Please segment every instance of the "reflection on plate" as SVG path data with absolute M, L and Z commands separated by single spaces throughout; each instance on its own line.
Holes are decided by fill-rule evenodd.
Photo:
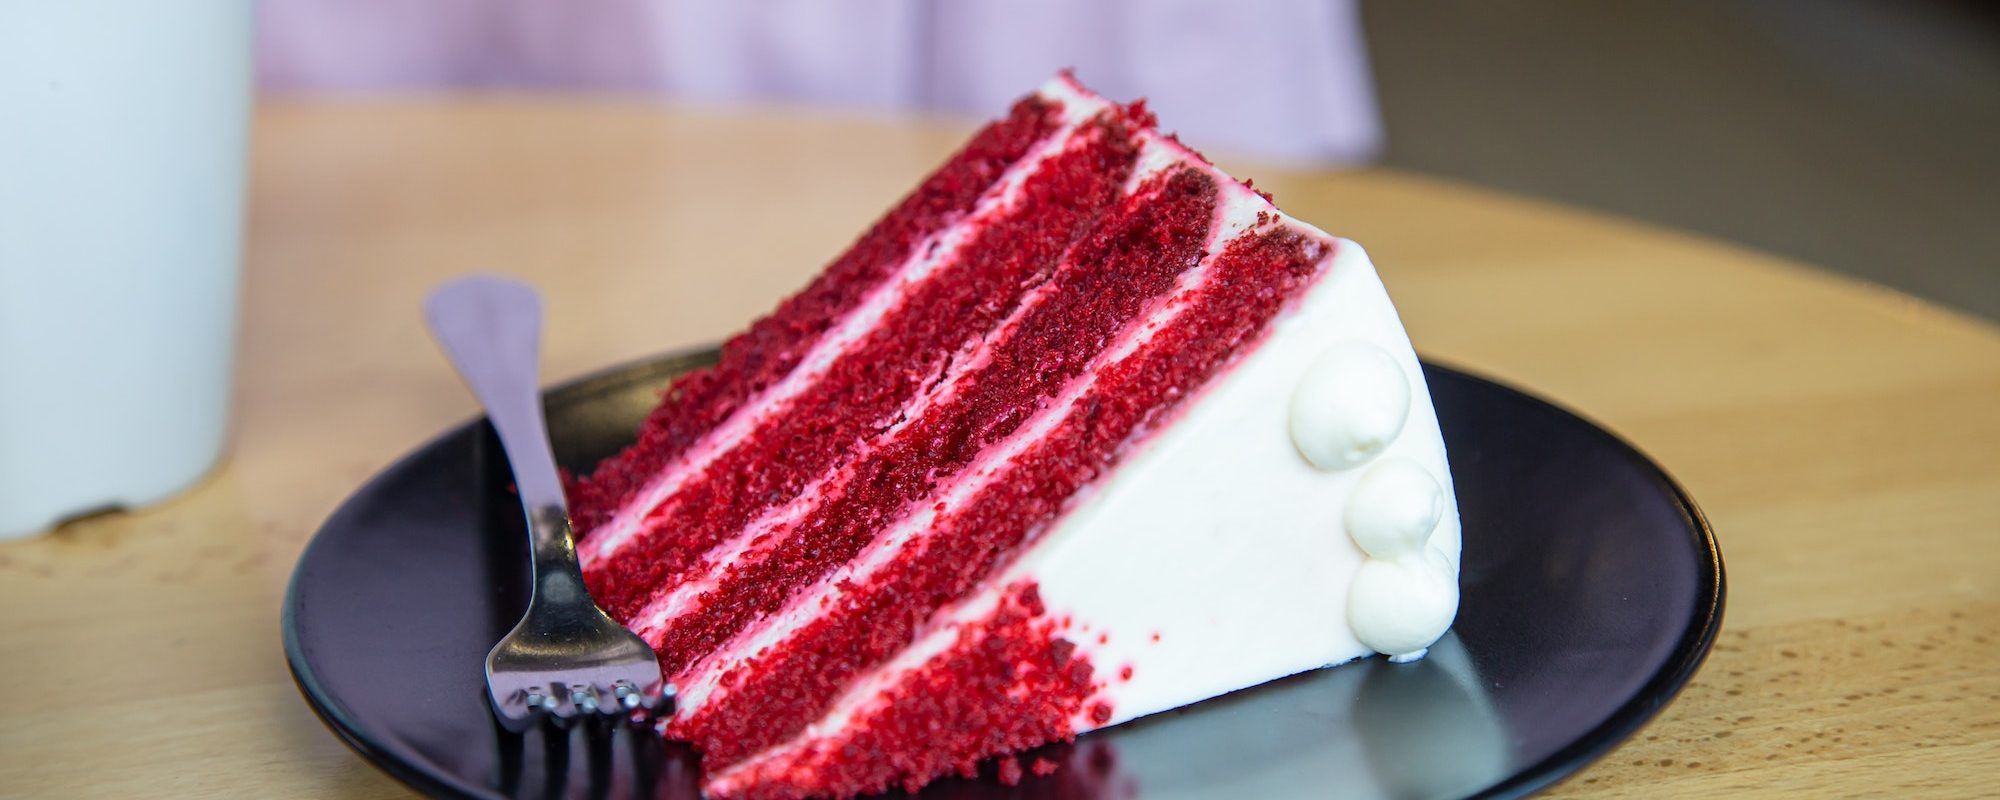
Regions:
M 1396 666 L 1379 659 L 1308 673 L 1050 746 L 1037 753 L 1061 768 L 1009 788 L 989 779 L 939 781 L 921 793 L 926 798 L 1209 798 L 1276 797 L 1439 798 L 1522 795 L 1573 772 L 1638 729 L 1686 682 L 1705 654 L 1721 619 L 1722 570 L 1712 535 L 1687 496 L 1645 457 L 1590 423 L 1532 397 L 1454 370 L 1427 364 L 1465 525 L 1462 612 L 1452 632 L 1421 662 Z M 483 424 L 463 426 L 427 444 L 368 483 L 329 519 L 299 562 L 285 609 L 287 655 L 303 694 L 331 728 L 370 761 L 423 791 L 456 796 L 698 797 L 694 757 L 649 737 L 512 736 L 492 725 L 483 697 L 482 655 L 518 618 L 525 601 L 525 538 L 498 445 Z M 706 351 L 628 366 L 557 389 L 546 400 L 552 437 L 564 466 L 579 470 L 623 446 L 670 376 L 713 359 Z

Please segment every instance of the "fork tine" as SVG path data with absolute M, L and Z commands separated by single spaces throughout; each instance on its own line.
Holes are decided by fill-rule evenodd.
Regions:
M 587 778 L 584 797 L 596 799 L 609 797 L 612 790 L 613 741 L 616 737 L 618 725 L 611 719 L 596 716 L 587 723 L 586 745 L 587 761 Z
M 635 726 L 652 728 L 661 719 L 671 715 L 676 709 L 675 699 L 677 692 L 673 685 L 662 682 L 634 694 L 631 699 L 635 702 L 635 712 L 630 715 Z
M 600 705 L 597 695 L 597 690 L 595 686 L 583 684 L 571 684 L 569 692 L 570 703 L 574 706 L 579 716 L 596 716 L 600 710 Z

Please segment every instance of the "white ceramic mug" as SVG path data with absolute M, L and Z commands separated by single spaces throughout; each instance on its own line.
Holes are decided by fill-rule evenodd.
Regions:
M 0 538 L 33 534 L 72 516 L 101 509 L 151 504 L 188 488 L 218 461 L 226 437 L 242 232 L 243 194 L 252 85 L 251 0 L 0 0 Z

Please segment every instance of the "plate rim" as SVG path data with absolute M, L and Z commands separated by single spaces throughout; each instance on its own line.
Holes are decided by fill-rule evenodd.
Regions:
M 1665 661 L 1631 697 L 1602 722 L 1552 754 L 1493 785 L 1467 796 L 1467 800 L 1525 797 L 1568 778 L 1622 744 L 1661 713 L 1682 692 L 1708 656 L 1722 626 L 1726 605 L 1726 568 L 1715 532 L 1707 517 L 1684 486 L 1652 455 L 1598 420 L 1567 405 L 1469 369 L 1430 358 L 1422 358 L 1423 365 L 1444 370 L 1581 421 L 1595 437 L 1635 458 L 1646 467 L 1654 484 L 1672 498 L 1701 561 L 1694 612 L 1689 625 Z
M 1492 800 L 1525 797 L 1568 778 L 1623 743 L 1653 719 L 1683 691 L 1709 655 L 1723 622 L 1727 595 L 1724 561 L 1712 524 L 1684 486 L 1650 454 L 1594 418 L 1564 404 L 1447 361 L 1422 356 L 1422 366 L 1451 373 L 1580 421 L 1590 434 L 1641 463 L 1655 487 L 1673 500 L 1701 564 L 1693 613 L 1687 628 L 1660 667 L 1624 702 L 1605 719 L 1556 752 L 1468 796 L 1466 800 Z M 495 797 L 396 754 L 392 749 L 369 739 L 314 675 L 298 636 L 295 616 L 303 569 L 329 523 L 338 518 L 352 498 L 370 490 L 418 454 L 485 422 L 483 413 L 441 431 L 399 455 L 342 498 L 319 525 L 299 555 L 288 578 L 279 622 L 288 670 L 303 699 L 326 728 L 364 760 L 409 787 L 430 796 Z M 670 350 L 591 371 L 543 388 L 544 404 L 557 395 L 574 402 L 665 373 L 676 373 L 714 361 L 720 351 L 715 344 Z

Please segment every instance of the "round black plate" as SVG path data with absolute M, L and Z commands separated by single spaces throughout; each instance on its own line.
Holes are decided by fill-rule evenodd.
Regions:
M 1609 750 L 1653 716 L 1686 683 L 1709 649 L 1721 620 L 1724 574 L 1713 534 L 1689 497 L 1649 459 L 1603 429 L 1534 397 L 1448 368 L 1426 365 L 1464 518 L 1463 602 L 1455 628 L 1424 662 L 1399 666 L 1377 659 L 1302 675 L 1089 735 L 1041 753 L 1061 767 L 1008 788 L 990 779 L 939 781 L 922 792 L 928 797 L 1423 797 L 1518 796 L 1547 785 Z M 422 792 L 458 796 L 697 797 L 695 759 L 646 735 L 509 735 L 493 726 L 483 695 L 483 656 L 520 616 L 525 599 L 525 537 L 501 453 L 487 426 L 475 421 L 430 442 L 371 480 L 326 522 L 296 565 L 282 622 L 289 665 L 305 697 L 330 728 L 369 760 Z M 581 470 L 625 444 L 669 377 L 714 358 L 698 352 L 621 368 L 553 390 L 545 399 L 560 463 Z

